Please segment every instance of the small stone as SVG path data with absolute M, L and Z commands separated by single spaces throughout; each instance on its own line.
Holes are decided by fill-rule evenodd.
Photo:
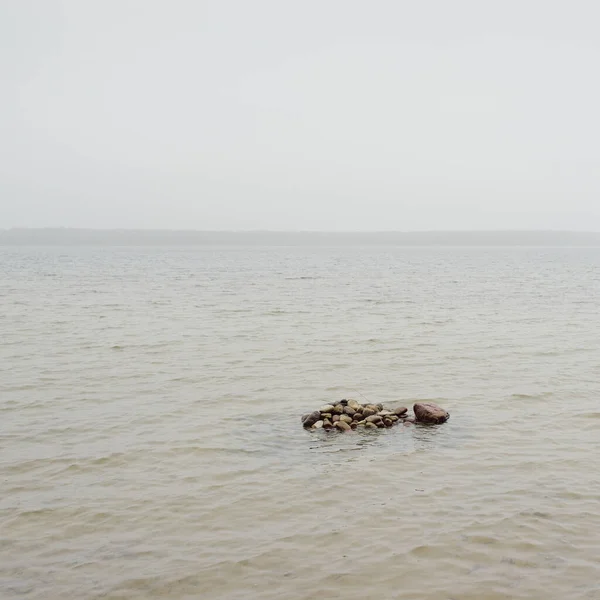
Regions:
M 375 423 L 381 422 L 382 420 L 380 416 L 376 415 L 371 415 L 366 418 L 367 423 L 368 422 Z
M 362 412 L 362 414 L 365 418 L 376 414 L 377 411 L 373 410 L 369 408 L 364 408 Z
M 379 403 L 375 405 L 377 407 L 378 411 L 380 411 L 384 410 L 383 404 L 381 403 Z
M 331 429 L 333 425 L 331 421 L 329 419 L 325 419 L 323 422 L 323 428 L 326 429 Z
M 332 413 L 321 412 L 321 416 L 323 419 L 327 419 L 331 420 L 332 416 Z
M 339 416 L 339 420 L 345 422 L 349 424 L 352 423 L 353 418 L 348 415 L 344 414 L 343 414 Z
M 376 423 L 376 426 L 379 428 L 385 428 L 385 423 L 384 425 L 383 421 L 380 421 Z
M 330 404 L 328 404 L 321 406 L 319 409 L 320 412 L 325 413 L 330 413 L 333 411 L 334 407 L 334 406 Z
M 335 427 L 341 431 L 347 431 L 351 430 L 351 428 L 349 424 L 343 421 L 338 421 L 335 423 Z
M 449 416 L 448 412 L 440 407 L 436 404 L 431 402 L 426 402 L 422 403 L 416 403 L 413 407 L 415 415 L 417 421 L 424 423 L 438 424 L 443 423 L 448 420 Z
M 376 413 L 377 412 L 380 410 L 377 406 L 378 405 L 370 404 L 370 403 L 366 405 L 365 408 L 372 410 Z
M 323 420 L 318 420 L 312 427 L 312 429 L 318 429 L 323 428 L 324 422 Z
M 390 418 L 393 422 L 397 422 L 399 419 L 399 417 L 395 415 L 391 415 L 390 417 L 389 415 L 389 420 Z
M 343 406 L 347 406 L 348 402 L 348 400 L 344 399 L 343 399 L 338 403 L 341 404 Z
M 303 426 L 306 428 L 312 427 L 317 421 L 321 420 L 321 413 L 318 411 L 314 411 L 314 412 L 304 416 L 307 418 L 303 418 Z
M 401 416 L 406 414 L 408 410 L 406 407 L 400 406 L 392 410 L 393 414 L 394 414 L 400 417 Z
M 344 407 L 344 412 L 346 415 L 353 416 L 356 412 L 354 409 L 348 406 Z
M 357 410 L 359 409 L 361 405 L 355 400 L 348 400 L 348 404 L 347 405 L 355 410 Z
M 334 424 L 340 420 L 340 415 L 336 415 L 338 414 L 334 415 L 333 414 L 332 421 Z
M 337 414 L 342 414 L 344 410 L 344 406 L 341 404 L 337 404 L 334 408 L 332 412 L 336 413 Z
M 384 417 L 389 416 L 393 414 L 391 411 L 386 410 L 382 410 L 377 413 L 377 414 L 382 417 Z
M 387 418 L 383 420 L 385 427 L 391 427 L 393 425 L 393 421 L 391 419 Z
M 358 427 L 358 424 L 356 422 L 352 422 L 350 425 L 351 429 L 354 430 Z
M 377 427 L 374 423 L 368 422 L 365 423 L 365 428 L 370 429 L 376 429 Z

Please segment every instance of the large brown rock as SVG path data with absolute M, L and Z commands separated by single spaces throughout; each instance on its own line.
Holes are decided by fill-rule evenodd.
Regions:
M 415 417 L 417 422 L 437 424 L 446 422 L 449 417 L 449 413 L 434 403 L 431 402 L 415 403 L 413 407 Z

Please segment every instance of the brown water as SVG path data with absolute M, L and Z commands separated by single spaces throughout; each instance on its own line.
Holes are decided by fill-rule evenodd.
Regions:
M 600 448 L 600 248 L 231 248 L 0 248 L 0 599 L 108 599 L 307 600 L 316 598 L 436 600 L 553 599 L 600 599 L 600 481 L 597 459 Z M 408 404 L 429 398 L 451 411 L 451 421 L 440 427 L 397 427 L 390 430 L 340 435 L 302 431 L 299 416 L 327 401 L 362 395 L 373 401 Z

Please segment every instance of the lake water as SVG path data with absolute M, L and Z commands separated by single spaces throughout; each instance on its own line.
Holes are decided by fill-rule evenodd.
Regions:
M 257 247 L 162 248 L 0 247 L 0 597 L 4 600 L 24 599 L 231 600 L 388 600 L 600 599 L 600 248 Z M 302 430 L 299 415 L 341 397 L 410 406 L 417 400 L 433 400 L 451 412 L 450 422 L 438 427 L 411 426 L 373 432 L 336 435 Z

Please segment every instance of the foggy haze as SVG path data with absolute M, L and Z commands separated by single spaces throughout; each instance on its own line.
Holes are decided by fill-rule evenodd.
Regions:
M 333 0 L 284 2 L 273 0 L 166 1 L 152 0 L 6 0 L 0 4 L 0 227 L 55 227 L 228 230 L 235 229 L 339 231 L 513 229 L 600 230 L 600 117 L 600 81 L 595 73 L 600 62 L 599 5 L 591 0 L 482 2 L 474 0 L 375 1 Z

